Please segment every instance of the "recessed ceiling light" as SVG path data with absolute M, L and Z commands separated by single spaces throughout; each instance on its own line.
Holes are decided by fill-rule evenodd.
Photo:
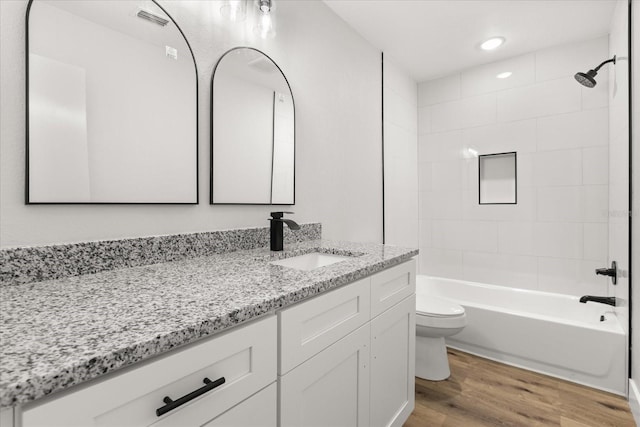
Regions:
M 512 74 L 512 72 L 508 71 L 507 72 L 503 72 L 496 75 L 496 78 L 503 79 L 505 79 L 511 76 Z
M 480 48 L 484 50 L 493 50 L 502 45 L 505 41 L 506 40 L 502 37 L 494 37 L 487 40 L 480 45 Z

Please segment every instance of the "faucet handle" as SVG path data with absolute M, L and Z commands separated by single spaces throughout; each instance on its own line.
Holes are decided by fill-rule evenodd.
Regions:
M 275 212 L 271 212 L 270 214 L 273 219 L 281 219 L 284 215 L 285 214 L 294 214 L 294 212 L 286 211 L 279 211 Z

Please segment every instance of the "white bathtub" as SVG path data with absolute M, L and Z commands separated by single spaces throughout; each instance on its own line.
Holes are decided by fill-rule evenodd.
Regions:
M 465 308 L 468 324 L 462 332 L 447 339 L 447 346 L 512 365 L 539 372 L 626 396 L 626 337 L 611 306 L 590 302 L 586 304 L 579 303 L 578 297 L 424 276 L 417 276 L 417 293 L 424 293 L 454 300 Z M 599 321 L 603 314 L 606 320 Z

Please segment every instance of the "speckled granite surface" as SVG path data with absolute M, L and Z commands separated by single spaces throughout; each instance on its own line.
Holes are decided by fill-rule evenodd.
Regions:
M 158 354 L 333 288 L 343 285 L 409 259 L 417 254 L 418 250 L 382 245 L 319 241 L 309 241 L 286 245 L 283 253 L 272 254 L 268 249 L 249 250 L 116 270 L 2 288 L 0 306 L 0 408 L 25 403 Z M 269 264 L 273 260 L 316 251 L 354 256 L 348 260 L 307 272 Z
M 184 234 L 58 245 L 9 249 L 0 250 L 0 284 L 20 284 L 95 273 L 122 268 L 134 267 L 224 253 L 237 250 L 246 250 L 269 246 L 269 227 L 262 227 Z M 317 239 L 321 239 L 321 223 L 316 223 L 301 224 L 301 229 L 295 232 L 285 227 L 284 232 L 284 244 Z

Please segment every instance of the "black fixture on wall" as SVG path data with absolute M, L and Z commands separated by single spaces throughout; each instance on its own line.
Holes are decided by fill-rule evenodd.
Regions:
M 601 67 L 608 63 L 616 64 L 616 57 L 614 54 L 613 58 L 607 60 L 603 62 L 595 68 L 590 70 L 585 73 L 579 72 L 574 75 L 574 78 L 581 84 L 586 87 L 591 88 L 595 87 L 597 83 L 595 79 L 596 76 Z

